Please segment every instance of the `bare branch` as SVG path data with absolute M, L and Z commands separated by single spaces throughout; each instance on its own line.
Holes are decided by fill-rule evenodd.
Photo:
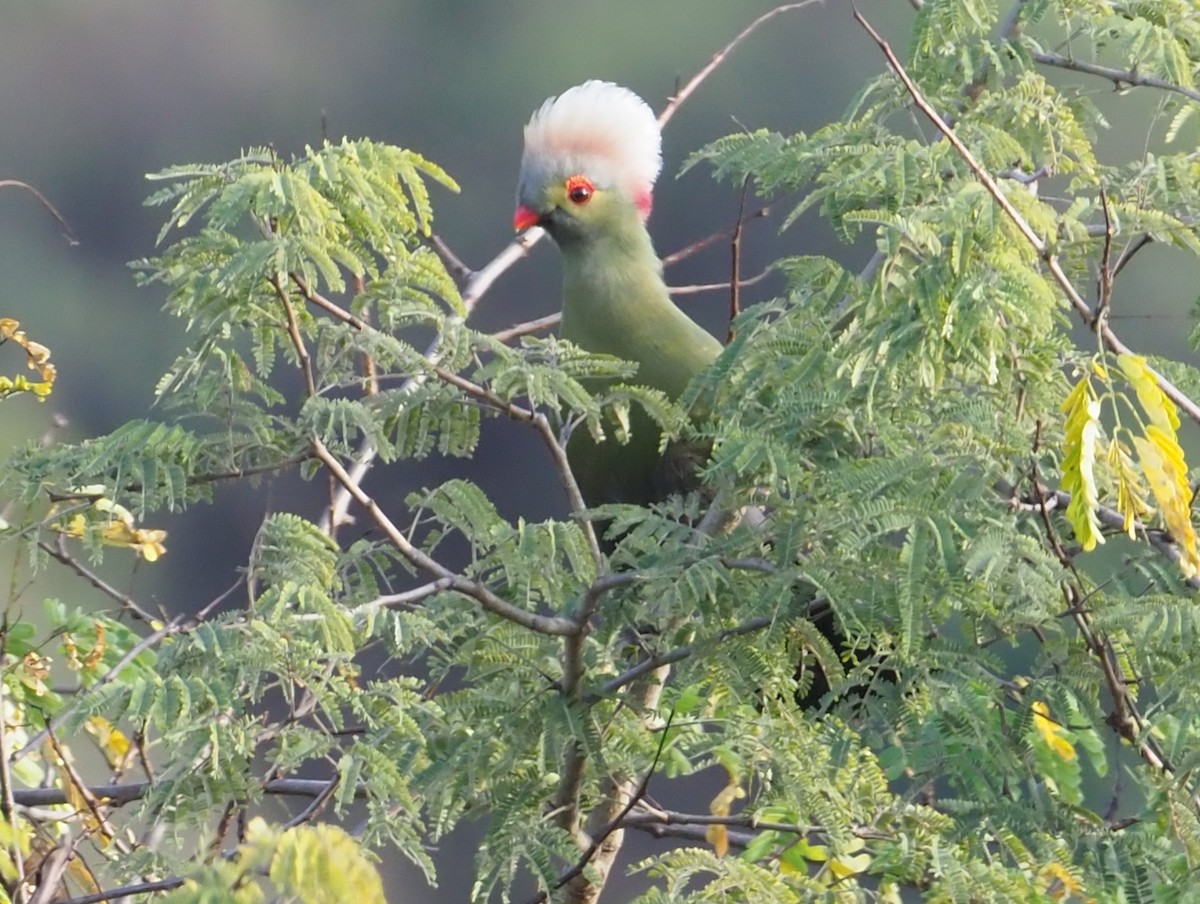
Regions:
M 775 7 L 754 20 L 710 59 L 709 63 L 702 68 L 681 88 L 676 91 L 658 117 L 660 129 L 666 126 L 677 110 L 699 86 L 706 79 L 721 65 L 737 46 L 761 26 L 780 14 L 823 2 L 823 0 L 801 0 Z
M 579 629 L 573 620 L 559 617 L 538 615 L 519 608 L 499 597 L 484 585 L 466 578 L 450 570 L 413 544 L 367 493 L 354 483 L 344 467 L 317 436 L 310 439 L 316 455 L 348 492 L 355 502 L 364 508 L 401 554 L 415 566 L 447 582 L 448 588 L 478 602 L 485 610 L 536 632 L 553 636 L 568 636 Z
M 268 795 L 285 797 L 317 798 L 326 793 L 331 780 L 297 779 L 267 780 L 261 784 L 262 791 Z M 153 786 L 151 782 L 135 782 L 133 783 L 97 785 L 86 786 L 86 791 L 100 803 L 118 806 L 143 798 Z M 53 787 L 14 789 L 15 805 L 28 807 L 60 805 L 70 803 L 71 799 L 65 789 Z M 356 791 L 356 797 L 366 792 Z
M 0 179 L 0 188 L 9 187 L 14 187 L 22 189 L 34 195 L 42 205 L 55 219 L 66 232 L 66 237 L 71 246 L 79 244 L 72 229 L 63 216 L 44 194 L 30 184 L 14 179 Z
M 1094 319 L 1097 323 L 1101 322 L 1108 314 L 1112 298 L 1114 277 L 1114 268 L 1112 262 L 1112 250 L 1114 231 L 1107 193 L 1101 185 L 1100 194 L 1105 230 L 1104 240 L 1098 276 L 1097 299 L 1094 315 Z
M 710 246 L 732 236 L 738 225 L 752 220 L 769 216 L 771 212 L 770 206 L 764 206 L 739 219 L 739 223 L 711 234 L 663 257 L 662 262 L 664 268 L 668 268 Z
M 53 558 L 74 571 L 94 587 L 118 603 L 122 609 L 134 617 L 147 623 L 162 620 L 162 616 L 153 614 L 140 605 L 131 595 L 122 592 L 99 576 L 67 551 L 65 535 L 60 533 L 57 538 L 57 544 L 53 545 L 43 539 L 38 539 L 38 546 Z
M 547 316 L 523 322 L 491 334 L 491 338 L 503 343 L 507 343 L 517 338 L 545 331 L 555 327 L 561 322 L 561 311 Z
M 172 877 L 166 879 L 137 883 L 113 888 L 80 896 L 63 901 L 62 904 L 99 904 L 110 900 L 178 888 L 187 880 L 181 877 Z
M 1136 87 L 1150 87 L 1181 95 L 1196 101 L 1200 101 L 1200 91 L 1173 83 L 1161 78 L 1072 59 L 1055 53 L 1035 52 L 1031 55 L 1035 62 L 1043 65 L 1105 78 L 1114 83 L 1114 88 L 1119 89 L 1123 86 Z
M 710 291 L 728 290 L 732 289 L 732 283 L 727 282 L 707 284 L 699 284 L 680 286 L 671 286 L 667 288 L 671 295 L 684 295 L 697 294 Z M 762 281 L 773 272 L 773 268 L 769 267 L 754 276 L 738 280 L 737 287 L 742 288 L 754 285 Z
M 738 216 L 731 240 L 731 275 L 729 284 L 730 296 L 729 325 L 727 335 L 727 342 L 732 342 L 735 337 L 733 324 L 741 311 L 740 293 L 741 283 L 741 241 L 744 223 L 746 195 L 749 187 L 751 177 L 748 173 L 743 180 L 740 196 Z
M 776 831 L 800 836 L 827 835 L 829 830 L 822 825 L 789 823 L 759 819 L 755 813 L 742 813 L 722 816 L 705 814 L 696 814 L 650 807 L 643 804 L 637 813 L 631 814 L 626 821 L 627 825 L 645 824 L 742 827 L 760 831 Z M 856 837 L 866 840 L 890 840 L 896 838 L 895 834 L 886 832 L 864 825 L 850 826 L 850 831 Z
M 357 607 L 353 610 L 352 614 L 357 617 L 376 610 L 386 608 L 397 608 L 411 605 L 421 601 L 437 593 L 450 589 L 453 582 L 447 578 L 441 578 L 415 588 L 400 593 L 381 596 Z

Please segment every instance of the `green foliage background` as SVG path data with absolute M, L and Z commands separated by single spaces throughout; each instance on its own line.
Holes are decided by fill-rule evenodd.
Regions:
M 1185 98 L 1144 88 L 1125 99 L 1137 112 L 1159 105 L 1143 152 L 1109 163 L 1106 116 L 1059 71 L 1048 80 L 1035 56 L 1060 46 L 1191 90 L 1199 14 L 1188 4 L 1022 3 L 1019 29 L 995 38 L 1008 9 L 976 0 L 927 3 L 911 22 L 904 65 L 989 173 L 1043 173 L 1037 195 L 1010 174 L 1001 190 L 1051 249 L 1039 256 L 952 146 L 907 113 L 911 98 L 892 74 L 871 77 L 842 119 L 806 132 L 741 131 L 698 150 L 689 164 L 823 218 L 842 241 L 875 243 L 875 264 L 851 270 L 784 236 L 783 293 L 741 314 L 732 344 L 695 392 L 715 393 L 706 481 L 723 507 L 766 506 L 767 524 L 705 531 L 703 497 L 606 510 L 613 548 L 602 553 L 579 512 L 506 517 L 469 473 L 357 512 L 369 529 L 331 539 L 306 515 L 279 505 L 258 527 L 233 609 L 171 620 L 145 643 L 121 620 L 51 605 L 51 635 L 9 624 L 6 691 L 25 721 L 13 735 L 25 781 L 75 782 L 38 744 L 42 719 L 57 737 L 116 723 L 155 767 L 140 802 L 112 817 L 137 833 L 155 821 L 170 826 L 153 844 L 86 842 L 115 882 L 175 872 L 213 847 L 234 846 L 175 896 L 196 901 L 261 866 L 279 894 L 302 885 L 292 867 L 349 841 L 320 827 L 233 829 L 234 820 L 259 813 L 272 781 L 303 774 L 331 780 L 319 800 L 383 858 L 399 854 L 433 877 L 428 849 L 461 822 L 487 821 L 473 893 L 501 897 L 520 879 L 554 889 L 587 847 L 578 837 L 620 815 L 634 826 L 720 823 L 736 790 L 746 796 L 727 826 L 634 866 L 653 881 L 643 900 L 896 900 L 900 889 L 934 900 L 1187 900 L 1197 847 L 1195 605 L 1146 498 L 1145 529 L 1111 562 L 1083 555 L 1062 512 L 1041 513 L 1073 438 L 1060 409 L 1079 373 L 1099 372 L 1112 406 L 1153 418 L 1092 335 L 1072 341 L 1072 312 L 1045 268 L 1050 255 L 1091 303 L 1108 229 L 1118 244 L 1145 235 L 1177 258 L 1196 253 L 1194 128 Z M 486 455 L 484 424 L 501 417 L 535 433 L 549 473 L 563 426 L 610 430 L 631 403 L 678 431 L 679 407 L 631 386 L 593 397 L 591 379 L 636 374 L 548 338 L 504 344 L 464 315 L 460 291 L 426 241 L 435 206 L 429 185 L 456 183 L 426 157 L 379 142 L 338 140 L 291 155 L 256 147 L 228 162 L 165 169 L 151 203 L 167 210 L 161 252 L 136 264 L 141 283 L 162 289 L 189 342 L 159 383 L 155 415 L 83 442 L 28 446 L 6 461 L 1 488 L 15 503 L 11 544 L 36 571 L 78 514 L 85 551 L 112 559 L 103 495 L 143 524 L 212 499 L 213 486 L 294 471 L 320 482 L 369 438 L 382 463 Z M 653 790 L 710 769 L 730 791 L 681 815 L 619 804 L 650 774 Z M 71 640 L 82 693 L 61 695 L 41 685 L 40 658 Z M 829 609 L 849 637 L 848 674 L 813 620 Z M 815 710 L 796 707 L 817 670 L 834 685 Z M 377 892 L 357 859 L 353 881 L 333 868 L 321 881 Z M 1187 392 L 1200 386 L 1195 370 L 1176 360 L 1168 372 Z M 1110 507 L 1123 471 L 1118 462 L 1098 491 Z M 26 837 L 10 812 L 10 851 Z M 439 336 L 437 363 L 423 354 L 429 335 Z

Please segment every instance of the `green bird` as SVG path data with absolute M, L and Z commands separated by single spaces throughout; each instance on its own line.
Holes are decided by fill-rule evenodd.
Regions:
M 723 346 L 672 302 L 645 222 L 652 208 L 652 189 L 662 166 L 660 129 L 652 109 L 635 93 L 610 82 L 591 80 L 546 100 L 526 124 L 514 222 L 517 232 L 539 224 L 562 251 L 564 278 L 561 337 L 592 353 L 611 355 L 638 365 L 633 381 L 659 390 L 677 400 L 691 381 L 718 356 Z M 651 502 L 690 485 L 703 451 L 680 443 L 660 457 L 658 428 L 643 411 L 632 412 L 628 444 L 609 438 L 597 444 L 583 428 L 575 431 L 568 444 L 568 458 L 587 504 Z

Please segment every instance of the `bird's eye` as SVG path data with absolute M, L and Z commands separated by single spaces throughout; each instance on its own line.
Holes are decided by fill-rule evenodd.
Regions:
M 565 187 L 568 198 L 577 205 L 581 205 L 587 202 L 592 196 L 594 192 L 594 188 L 591 182 L 583 176 L 573 176 L 567 180 Z

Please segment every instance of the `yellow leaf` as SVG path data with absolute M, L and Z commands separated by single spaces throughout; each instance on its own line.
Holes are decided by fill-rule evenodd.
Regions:
M 124 763 L 131 749 L 131 743 L 126 735 L 116 727 L 108 720 L 101 716 L 90 716 L 84 724 L 85 730 L 96 740 L 97 744 L 111 767 L 118 768 Z
M 1084 895 L 1084 889 L 1078 881 L 1065 867 L 1057 863 L 1050 863 L 1042 867 L 1038 872 L 1038 877 L 1044 885 L 1051 898 L 1055 900 L 1067 900 L 1071 897 Z
M 728 851 L 728 828 L 723 825 L 709 825 L 705 831 L 706 840 L 712 845 L 714 851 L 718 857 L 724 857 Z
M 1117 508 L 1123 517 L 1123 529 L 1130 539 L 1134 539 L 1138 520 L 1147 517 L 1152 510 L 1147 498 L 1148 491 L 1133 461 L 1128 447 L 1119 439 L 1114 439 L 1108 446 L 1107 456 L 1111 471 L 1115 474 L 1117 485 Z
M 138 528 L 134 517 L 130 511 L 113 500 L 101 497 L 92 504 L 95 510 L 109 516 L 110 520 L 100 528 L 100 540 L 105 545 L 130 548 L 148 562 L 157 561 L 166 551 L 164 543 L 168 532 L 160 529 Z M 64 525 L 55 528 L 71 537 L 83 537 L 87 530 L 89 520 L 81 513 L 77 513 Z
M 729 772 L 729 782 L 714 798 L 710 804 L 710 812 L 715 816 L 726 817 L 730 815 L 732 805 L 735 800 L 741 798 L 744 794 L 734 774 Z M 728 828 L 723 825 L 710 825 L 706 830 L 706 839 L 712 845 L 718 857 L 723 857 L 728 851 Z
M 1191 494 L 1187 479 L 1187 471 L 1182 449 L 1172 434 L 1151 423 L 1146 429 L 1146 436 L 1133 439 L 1143 471 L 1167 528 L 1180 551 L 1180 567 L 1186 577 L 1193 577 L 1200 573 L 1200 551 L 1197 547 L 1197 535 L 1191 519 Z
M 11 341 L 22 347 L 26 353 L 28 369 L 37 371 L 40 377 L 40 382 L 29 381 L 22 377 L 11 378 L 0 377 L 0 395 L 15 392 L 26 391 L 35 393 L 39 399 L 43 399 L 50 394 L 56 375 L 56 368 L 49 360 L 51 351 L 45 346 L 28 338 L 24 331 L 19 329 L 19 322 L 11 318 L 0 318 L 0 341 Z
M 1089 378 L 1084 377 L 1076 384 L 1062 405 L 1062 410 L 1067 413 L 1065 428 L 1065 454 L 1062 465 L 1062 486 L 1072 497 L 1065 514 L 1085 552 L 1105 542 L 1096 512 L 1099 504 L 1099 494 L 1095 474 L 1095 464 L 1100 436 L 1100 403 L 1092 391 Z
M 1175 405 L 1160 389 L 1154 371 L 1148 366 L 1144 357 L 1139 355 L 1122 354 L 1117 357 L 1122 371 L 1135 389 L 1139 400 L 1151 423 L 1172 434 L 1179 428 L 1180 422 Z
M 863 872 L 869 867 L 872 859 L 868 853 L 864 852 L 856 855 L 834 857 L 829 862 L 829 869 L 837 879 L 841 880 Z
M 1034 724 L 1039 734 L 1048 747 L 1065 761 L 1070 761 L 1076 758 L 1076 751 L 1067 736 L 1064 728 L 1050 717 L 1048 705 L 1041 701 L 1035 701 L 1032 706 Z

